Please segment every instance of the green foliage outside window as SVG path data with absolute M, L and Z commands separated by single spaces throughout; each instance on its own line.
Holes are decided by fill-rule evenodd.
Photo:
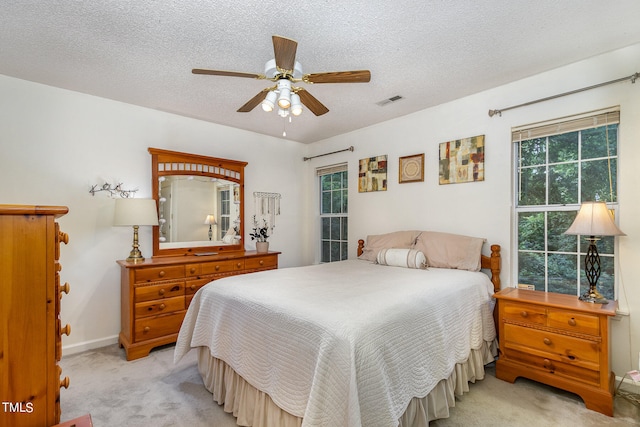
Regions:
M 348 180 L 347 171 L 343 171 L 320 176 L 320 185 L 321 201 L 320 205 L 321 221 L 321 262 L 330 262 L 348 259 Z
M 517 149 L 518 163 L 517 202 L 516 206 L 518 250 L 518 283 L 533 284 L 537 290 L 579 295 L 583 293 L 588 285 L 584 276 L 584 258 L 588 245 L 584 237 L 562 234 L 569 228 L 582 202 L 600 200 L 615 205 L 617 201 L 617 143 L 618 125 L 615 124 L 540 138 L 519 141 Z M 614 237 L 604 237 L 596 243 L 601 259 L 601 274 L 598 284 L 599 291 L 607 298 L 614 299 Z

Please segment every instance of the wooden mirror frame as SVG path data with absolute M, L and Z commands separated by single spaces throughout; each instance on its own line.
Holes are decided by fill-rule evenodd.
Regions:
M 240 240 L 235 244 L 191 247 L 187 245 L 178 248 L 160 249 L 160 243 L 159 226 L 153 226 L 153 257 L 188 255 L 227 252 L 244 251 L 244 168 L 248 163 L 239 161 L 165 150 L 150 147 L 148 150 L 152 158 L 152 188 L 153 198 L 156 202 L 157 208 L 159 208 L 159 177 L 166 176 L 182 175 L 189 176 L 202 176 L 227 180 L 238 184 L 240 203 L 239 213 L 240 219 L 239 230 Z

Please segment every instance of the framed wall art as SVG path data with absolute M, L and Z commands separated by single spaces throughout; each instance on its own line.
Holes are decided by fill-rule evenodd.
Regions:
M 387 187 L 387 155 L 383 155 L 359 160 L 358 191 L 361 192 L 386 191 Z
M 441 143 L 439 147 L 439 184 L 448 184 L 484 181 L 484 135 L 481 135 L 468 138 Z
M 424 181 L 424 153 L 409 156 L 399 157 L 399 183 L 420 182 Z

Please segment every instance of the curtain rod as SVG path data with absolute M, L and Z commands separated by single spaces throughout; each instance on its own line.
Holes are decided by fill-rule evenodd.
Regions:
M 303 161 L 305 161 L 310 160 L 314 158 L 328 155 L 342 152 L 346 151 L 350 151 L 353 152 L 355 147 L 351 146 L 349 148 L 335 151 L 327 153 L 309 157 L 303 157 Z
M 501 116 L 502 112 L 513 109 L 545 101 L 550 100 L 569 95 L 592 89 L 601 87 L 607 85 L 629 80 L 633 83 L 635 83 L 636 79 L 640 78 L 640 73 L 637 72 L 629 76 L 594 85 L 559 94 L 539 99 L 521 104 L 500 109 L 489 110 L 488 114 L 491 118 L 495 115 Z

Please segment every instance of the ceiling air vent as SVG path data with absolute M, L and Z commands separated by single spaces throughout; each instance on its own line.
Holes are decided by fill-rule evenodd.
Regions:
M 396 95 L 378 102 L 376 104 L 380 106 L 384 106 L 394 102 L 396 102 L 404 98 L 400 95 Z

